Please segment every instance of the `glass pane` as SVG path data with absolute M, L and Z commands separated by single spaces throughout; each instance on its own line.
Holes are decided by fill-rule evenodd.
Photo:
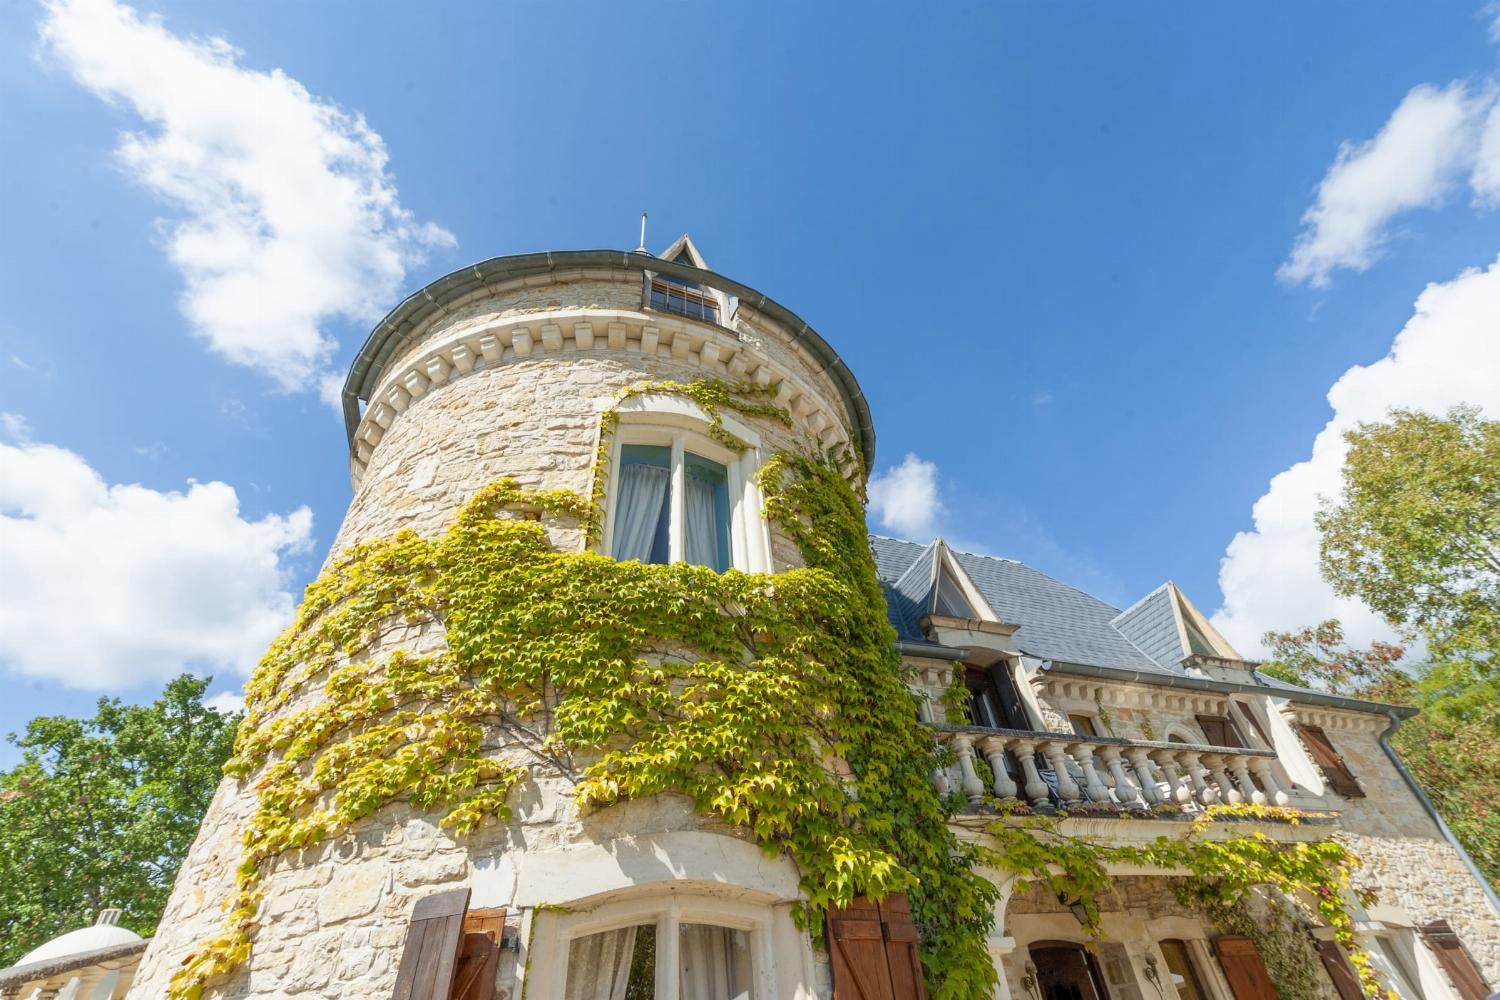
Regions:
M 654 925 L 644 924 L 595 934 L 573 941 L 569 947 L 564 998 L 569 1000 L 655 1000 L 655 959 L 656 929 Z
M 686 477 L 684 555 L 688 563 L 707 566 L 722 573 L 732 563 L 729 534 L 729 506 L 727 469 L 722 465 L 693 454 L 686 454 Z
M 1205 996 L 1185 944 L 1178 939 L 1160 941 L 1159 946 L 1166 960 L 1169 971 L 1176 986 L 1180 1000 L 1204 1000 Z
M 748 936 L 742 931 L 718 926 L 699 924 L 683 924 L 680 929 L 680 1000 L 751 1000 L 751 967 Z
M 632 445 L 622 445 L 613 526 L 612 555 L 615 559 L 664 564 L 669 560 L 669 530 L 671 503 L 671 486 L 670 449 L 664 446 Z

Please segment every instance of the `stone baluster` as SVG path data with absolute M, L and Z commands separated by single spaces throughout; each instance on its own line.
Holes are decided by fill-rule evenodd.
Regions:
M 939 796 L 945 796 L 951 791 L 951 786 L 945 768 L 939 766 L 932 771 L 931 780 Z
M 1238 786 L 1244 796 L 1251 802 L 1258 805 L 1265 805 L 1268 800 L 1264 792 L 1257 787 L 1251 777 L 1247 758 L 1240 756 L 1230 758 L 1229 765 L 1232 770 Z
M 1109 790 L 1097 773 L 1094 755 L 1094 748 L 1091 744 L 1080 743 L 1072 745 L 1068 748 L 1080 765 L 1085 778 L 1085 792 L 1089 800 L 1096 803 L 1109 803 Z
M 1065 743 L 1049 741 L 1042 744 L 1042 752 L 1051 765 L 1056 778 L 1059 797 L 1066 803 L 1075 803 L 1082 800 L 1082 791 L 1071 774 L 1068 766 L 1070 759 L 1065 752 Z
M 1145 749 L 1137 747 L 1133 747 L 1127 751 L 1127 755 L 1133 766 L 1139 788 L 1146 805 L 1155 805 L 1163 800 L 1156 786 L 1156 780 L 1151 771 L 1151 762 Z
M 1193 790 L 1186 774 L 1186 768 L 1182 763 L 1178 752 L 1170 750 L 1156 750 L 1150 754 L 1168 783 L 1170 799 L 1181 805 L 1189 805 L 1193 800 Z
M 1203 779 L 1208 770 L 1203 766 L 1198 753 L 1190 751 L 1184 751 L 1182 755 L 1193 790 L 1196 801 L 1205 806 L 1213 804 L 1217 798 L 1217 791 Z
M 1122 763 L 1120 751 L 1116 747 L 1108 746 L 1101 749 L 1101 756 L 1113 777 L 1115 797 L 1121 805 L 1139 805 L 1144 804 L 1138 791 L 1127 777 Z
M 954 735 L 954 746 L 961 772 L 961 789 L 971 803 L 977 803 L 982 799 L 985 789 L 974 765 L 973 737 L 965 734 Z
M 1281 785 L 1275 774 L 1274 763 L 1270 759 L 1257 757 L 1252 760 L 1251 766 L 1265 788 L 1271 802 L 1279 806 L 1287 805 L 1290 800 L 1289 793 Z
M 1006 764 L 1005 754 L 1006 740 L 995 737 L 984 737 L 979 742 L 980 748 L 990 765 L 994 778 L 993 788 L 996 796 L 1002 800 L 1017 798 L 1018 788 L 1014 780 L 1010 777 Z
M 1223 755 L 1214 754 L 1205 756 L 1204 761 L 1211 773 L 1217 786 L 1219 801 L 1223 803 L 1238 804 L 1244 802 L 1244 797 L 1230 779 L 1225 769 L 1225 759 Z
M 1024 780 L 1024 791 L 1027 798 L 1037 805 L 1046 804 L 1049 799 L 1049 788 L 1041 777 L 1035 762 L 1036 743 L 1028 740 L 1017 740 L 1012 749 L 1022 768 Z

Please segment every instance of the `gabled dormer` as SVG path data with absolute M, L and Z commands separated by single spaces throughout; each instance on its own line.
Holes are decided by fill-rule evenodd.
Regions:
M 643 306 L 647 309 L 681 316 L 721 326 L 726 325 L 734 310 L 734 301 L 724 293 L 693 278 L 664 271 L 648 271 L 646 275 Z M 685 233 L 657 257 L 661 260 L 705 271 L 710 270 L 709 265 L 689 235 Z
M 1111 623 L 1143 652 L 1164 667 L 1221 679 L 1244 681 L 1256 664 L 1244 659 L 1214 627 L 1208 619 L 1173 582 L 1169 581 L 1120 614 Z
M 1012 638 L 1019 625 L 1004 622 L 985 599 L 980 589 L 943 539 L 938 537 L 894 584 L 896 589 L 918 606 L 918 625 L 929 640 L 948 646 L 971 650 L 971 660 L 983 663 L 1017 653 Z

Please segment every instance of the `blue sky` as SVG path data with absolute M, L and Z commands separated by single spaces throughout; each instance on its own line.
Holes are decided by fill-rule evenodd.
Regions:
M 1360 639 L 1380 632 L 1367 613 L 1336 601 L 1317 580 L 1308 541 L 1315 494 L 1336 488 L 1338 429 L 1395 405 L 1500 407 L 1499 132 L 1492 19 L 1477 3 L 1215 5 L 1013 4 L 921 9 L 908 5 L 771 5 L 469 4 L 142 3 L 134 11 L 108 0 L 0 7 L 0 412 L 0 629 L 0 733 L 39 713 L 85 711 L 101 692 L 145 699 L 182 667 L 216 673 L 215 690 L 232 691 L 318 566 L 350 496 L 342 425 L 320 395 L 385 309 L 425 282 L 477 258 L 549 248 L 632 247 L 643 208 L 656 247 L 689 230 L 715 269 L 768 292 L 818 327 L 861 378 L 879 434 L 874 528 L 1018 558 L 1124 606 L 1171 577 L 1246 650 L 1247 636 L 1341 612 Z

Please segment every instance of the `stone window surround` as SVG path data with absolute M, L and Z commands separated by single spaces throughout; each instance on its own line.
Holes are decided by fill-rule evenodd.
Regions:
M 774 363 L 731 331 L 665 314 L 589 308 L 571 308 L 507 316 L 440 335 L 383 376 L 354 433 L 352 470 L 356 485 L 376 447 L 400 415 L 420 397 L 457 378 L 517 360 L 548 355 L 613 351 L 669 358 L 713 376 L 747 380 L 776 388 L 775 403 L 786 408 L 827 448 L 852 443 L 847 429 L 824 399 L 838 399 L 836 392 L 814 390 L 782 365 Z
M 570 943 L 597 933 L 650 923 L 657 928 L 657 996 L 658 1000 L 679 1000 L 677 976 L 671 974 L 678 966 L 678 931 L 682 924 L 707 924 L 741 930 L 748 935 L 751 961 L 752 1000 L 773 1000 L 776 996 L 776 955 L 771 943 L 774 913 L 768 904 L 675 892 L 654 892 L 608 903 L 581 913 L 559 913 L 546 932 L 554 935 L 558 945 L 551 970 L 527 983 L 527 997 L 565 996 Z M 542 977 L 548 980 L 546 987 L 539 981 Z
M 690 399 L 666 394 L 645 394 L 617 402 L 612 398 L 595 400 L 596 409 L 615 408 L 619 418 L 610 446 L 604 518 L 599 551 L 606 554 L 614 550 L 612 544 L 618 477 L 612 473 L 620 468 L 620 451 L 622 444 L 651 444 L 671 446 L 673 453 L 675 497 L 682 495 L 675 480 L 679 451 L 692 453 L 725 465 L 729 478 L 731 567 L 746 572 L 773 572 L 769 528 L 763 516 L 762 496 L 753 479 L 761 464 L 759 433 L 727 414 L 721 414 L 722 428 L 747 447 L 738 455 L 707 435 L 711 417 Z

